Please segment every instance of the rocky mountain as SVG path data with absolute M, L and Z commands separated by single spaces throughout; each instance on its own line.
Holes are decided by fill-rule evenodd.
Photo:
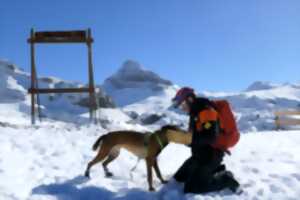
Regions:
M 250 91 L 265 90 L 272 89 L 277 87 L 280 85 L 273 84 L 269 82 L 256 81 L 247 88 L 246 91 Z
M 157 95 L 162 92 L 169 87 L 174 87 L 171 81 L 162 78 L 155 73 L 148 70 L 144 69 L 144 67 L 137 62 L 130 60 L 126 60 L 122 65 L 120 69 L 114 74 L 110 77 L 105 80 L 102 86 L 107 93 L 109 95 L 113 98 L 118 106 L 123 106 L 131 104 L 135 102 L 140 101 L 148 97 Z
M 108 124 L 113 121 L 117 123 L 127 123 L 144 126 L 150 128 L 157 128 L 166 124 L 175 124 L 186 128 L 187 124 L 188 118 L 184 113 L 171 107 L 171 101 L 179 87 L 171 82 L 148 70 L 143 67 L 137 62 L 129 60 L 125 62 L 117 72 L 105 80 L 103 84 L 97 87 L 98 104 L 102 107 L 99 117 Z M 275 129 L 275 125 L 274 121 L 275 117 L 274 112 L 284 110 L 300 110 L 300 84 L 276 84 L 265 82 L 255 82 L 244 91 L 232 93 L 218 92 L 202 92 L 197 95 L 214 99 L 225 99 L 230 102 L 236 117 L 241 132 L 271 130 Z M 17 119 L 27 119 L 30 113 L 30 97 L 27 92 L 30 85 L 30 75 L 7 61 L 0 61 L 0 121 L 5 121 L 9 118 L 17 118 L 14 116 L 21 116 Z M 87 94 L 51 94 L 47 95 L 40 95 L 40 99 L 42 114 L 51 119 L 73 122 L 77 122 L 88 118 L 86 114 L 88 110 L 89 103 Z M 45 88 L 82 87 L 82 83 L 69 82 L 53 77 L 41 77 L 39 80 L 39 86 Z

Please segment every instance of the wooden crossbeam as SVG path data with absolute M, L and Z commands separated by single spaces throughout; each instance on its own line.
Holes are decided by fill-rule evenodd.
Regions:
M 93 41 L 93 39 L 85 32 L 87 31 L 56 31 L 52 32 L 48 31 L 44 31 L 40 32 L 35 32 L 32 37 L 31 36 L 28 40 L 29 43 L 92 43 Z
M 281 119 L 277 122 L 279 126 L 282 125 L 291 126 L 300 125 L 300 119 Z
M 29 91 L 27 92 L 35 94 L 42 93 L 40 94 L 55 93 L 82 93 L 91 92 L 95 92 L 95 89 L 93 88 L 31 88 L 27 90 Z
M 71 37 L 75 37 L 86 38 L 86 31 L 82 30 L 77 30 L 73 31 L 43 31 L 35 32 L 34 36 L 37 38 L 43 38 L 48 37 L 46 38 L 56 37 L 60 37 L 64 38 Z
M 300 125 L 300 119 L 291 118 L 291 116 L 295 116 L 299 115 L 300 117 L 300 111 L 295 111 L 296 110 L 292 111 L 278 111 L 274 113 L 275 115 L 275 122 L 277 129 L 280 129 L 281 126 L 295 126 Z
M 277 116 L 290 115 L 300 115 L 300 111 L 277 111 L 279 112 L 275 112 L 276 117 Z

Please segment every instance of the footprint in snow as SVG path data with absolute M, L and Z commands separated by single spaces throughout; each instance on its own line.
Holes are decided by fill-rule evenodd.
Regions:
M 252 168 L 251 171 L 256 174 L 258 174 L 260 172 L 259 169 L 255 168 Z
M 255 174 L 256 174 L 260 173 L 259 169 L 255 168 L 252 168 L 248 166 L 244 166 L 246 167 L 243 167 L 243 171 L 248 173 L 251 172 Z
M 276 179 L 281 177 L 277 174 L 269 174 L 269 177 Z
M 271 181 L 271 180 L 267 178 L 263 178 L 262 177 L 261 182 L 266 183 L 270 183 Z
M 244 183 L 242 184 L 242 188 L 252 187 L 256 185 L 256 182 L 252 180 L 250 180 L 246 183 Z
M 293 179 L 289 177 L 282 177 L 280 178 L 282 182 L 283 183 L 289 187 L 291 188 L 294 187 L 295 183 L 296 185 L 295 181 L 296 183 L 295 179 Z
M 300 174 L 294 173 L 293 175 L 292 173 L 292 177 L 296 178 L 296 180 L 300 182 Z
M 259 196 L 263 196 L 264 194 L 264 189 L 259 189 L 257 192 L 258 197 Z
M 276 193 L 285 193 L 285 191 L 281 188 L 273 184 L 272 183 L 269 187 L 271 192 Z
M 289 164 L 293 164 L 293 165 L 297 163 L 298 162 L 296 162 L 293 160 L 283 160 L 283 162 Z

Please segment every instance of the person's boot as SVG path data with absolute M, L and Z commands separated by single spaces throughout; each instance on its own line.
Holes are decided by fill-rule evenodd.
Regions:
M 229 171 L 225 171 L 224 176 L 223 178 L 227 181 L 224 182 L 226 182 L 228 187 L 232 192 L 236 193 L 238 190 L 240 186 L 240 185 L 236 179 L 234 178 L 233 174 Z
M 231 190 L 232 192 L 240 194 L 243 191 L 240 188 L 240 184 L 238 182 L 234 177 L 232 173 L 233 172 L 227 171 L 222 171 L 220 172 L 215 174 L 215 181 L 216 179 L 219 185 L 220 183 L 220 187 L 227 188 Z
M 218 166 L 213 172 L 213 174 L 215 174 L 226 170 L 226 168 L 224 164 L 222 164 Z

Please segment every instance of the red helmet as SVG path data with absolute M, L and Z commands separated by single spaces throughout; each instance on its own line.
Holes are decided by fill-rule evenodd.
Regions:
M 174 106 L 177 107 L 185 100 L 190 96 L 195 96 L 194 90 L 192 88 L 186 87 L 181 88 L 179 91 L 178 90 L 175 96 L 172 100 Z

